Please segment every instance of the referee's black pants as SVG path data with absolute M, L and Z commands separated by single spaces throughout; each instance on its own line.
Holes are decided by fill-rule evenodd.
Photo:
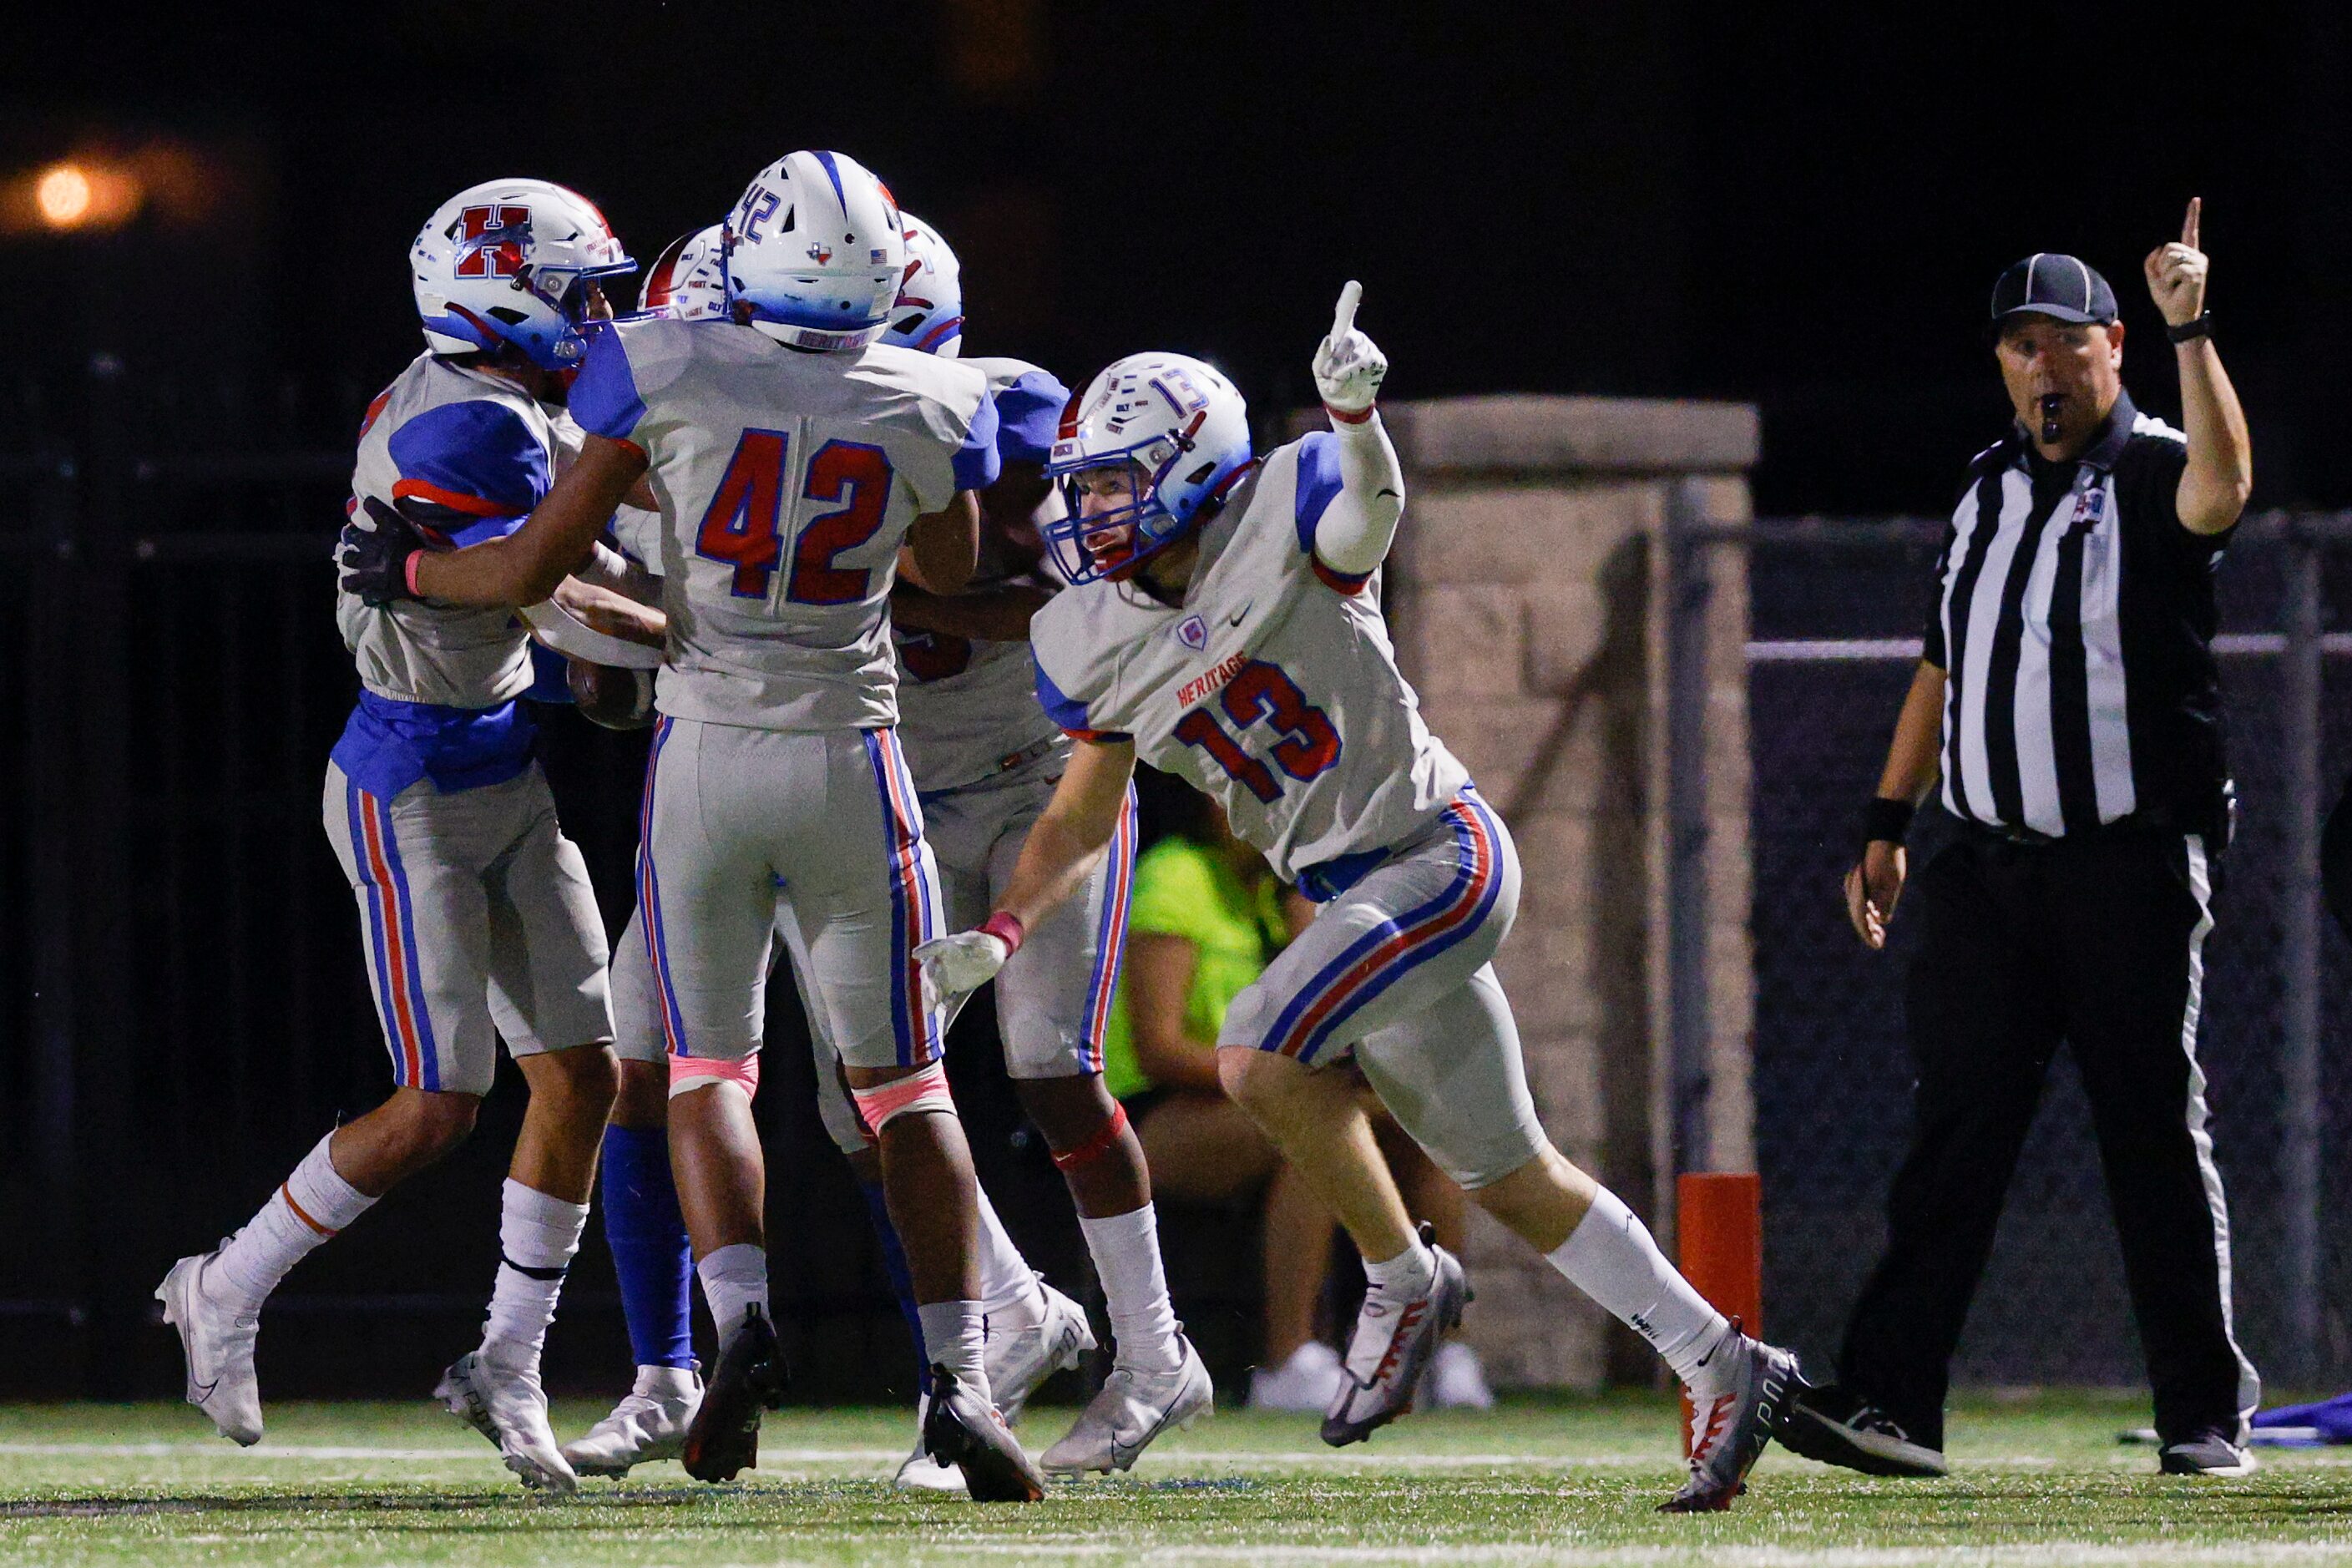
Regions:
M 2149 830 L 2028 845 L 1967 829 L 1917 874 L 1904 905 L 1921 928 L 1906 995 L 1907 1031 L 1916 1073 L 1913 1140 L 1889 1196 L 1889 1247 L 1853 1308 L 1840 1361 L 1840 1384 L 1885 1410 L 1916 1440 L 1940 1450 L 1949 1367 L 2053 1056 L 2063 1039 L 2073 1049 L 2088 1098 L 2153 1391 L 2156 1427 L 2167 1442 L 2214 1426 L 2238 1438 L 2260 1389 L 2231 1333 L 2228 1220 L 2208 1131 L 2203 1075 L 2194 1056 L 2205 937 L 2211 928 L 2211 872 L 2202 839 Z

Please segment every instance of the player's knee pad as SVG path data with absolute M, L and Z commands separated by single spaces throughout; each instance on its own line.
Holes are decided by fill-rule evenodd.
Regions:
M 670 1099 L 717 1083 L 730 1083 L 740 1088 L 748 1100 L 755 1097 L 760 1075 L 760 1055 L 755 1052 L 740 1059 L 709 1058 L 672 1056 L 668 1058 Z
M 1114 1100 L 1111 1111 L 1098 1130 L 1084 1142 L 1066 1151 L 1053 1151 L 1052 1161 L 1057 1168 L 1066 1173 L 1087 1166 L 1100 1159 L 1115 1148 L 1130 1123 L 1125 1106 Z
M 862 1121 L 877 1139 L 888 1122 L 904 1114 L 935 1111 L 956 1114 L 943 1060 L 934 1060 L 912 1075 L 871 1087 L 851 1089 Z

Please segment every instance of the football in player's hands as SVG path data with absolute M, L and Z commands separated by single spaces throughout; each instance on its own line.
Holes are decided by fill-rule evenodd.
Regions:
M 1010 955 L 1010 947 L 1001 937 L 985 931 L 975 930 L 960 932 L 919 945 L 912 953 L 920 967 L 925 1010 L 959 1009 L 963 1000 L 995 975 Z
M 592 721 L 608 729 L 625 731 L 650 727 L 655 718 L 653 708 L 654 684 L 650 671 L 602 665 L 577 658 L 568 660 L 567 682 L 579 712 Z
M 1311 365 L 1320 398 L 1328 409 L 1341 416 L 1360 416 L 1371 409 L 1389 365 L 1384 355 L 1369 338 L 1353 326 L 1361 291 L 1360 283 L 1350 279 L 1342 289 L 1330 331 L 1319 345 Z
M 347 521 L 341 532 L 338 555 L 341 587 L 372 606 L 381 607 L 396 600 L 413 598 L 407 576 L 410 558 L 425 547 L 419 530 L 394 508 L 372 496 L 364 501 L 365 522 L 356 516 Z

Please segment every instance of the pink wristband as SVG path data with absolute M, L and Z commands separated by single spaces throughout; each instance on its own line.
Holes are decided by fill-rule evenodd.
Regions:
M 999 910 L 991 914 L 977 929 L 996 937 L 1006 944 L 1008 957 L 1021 947 L 1025 936 L 1025 929 L 1023 921 L 1016 916 L 1007 911 Z
M 404 564 L 404 581 L 408 593 L 415 597 L 422 597 L 417 582 L 418 567 L 425 552 L 418 550 L 411 552 Z

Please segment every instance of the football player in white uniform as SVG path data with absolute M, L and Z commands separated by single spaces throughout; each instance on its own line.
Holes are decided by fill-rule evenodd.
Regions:
M 621 1081 L 601 1163 L 603 1214 L 637 1368 L 632 1388 L 613 1411 L 562 1451 L 581 1475 L 625 1476 L 635 1465 L 678 1456 L 702 1394 L 691 1343 L 689 1244 L 671 1173 L 667 1131 L 669 1060 L 639 909 L 615 949 L 610 974 Z M 982 1189 L 976 1189 L 988 1384 L 1009 1421 L 1038 1384 L 1093 1346 L 1083 1308 L 1042 1281 L 1019 1253 Z M 929 1390 L 919 1319 L 901 1244 L 888 1216 L 876 1143 L 856 1110 L 808 973 L 806 945 L 789 910 L 779 910 L 776 953 L 789 957 L 811 1029 L 821 1122 L 852 1164 L 879 1237 L 885 1268 L 916 1346 L 918 1389 Z M 931 250 L 929 226 L 902 213 L 911 252 L 908 274 L 882 341 L 908 347 L 950 344 L 962 324 L 951 253 Z M 639 309 L 690 321 L 720 314 L 719 225 L 675 240 L 647 271 Z M 1045 449 L 1036 444 L 1039 406 L 1050 400 L 1046 437 L 1067 395 L 1054 382 L 1050 397 L 1021 377 L 1012 392 L 995 391 L 1001 457 L 1028 466 L 1034 486 Z M 660 515 L 623 507 L 612 528 L 625 554 L 658 564 Z M 630 671 L 573 665 L 574 683 L 617 692 L 616 710 L 590 714 L 625 728 L 635 721 Z M 908 1488 L 962 1490 L 961 1471 L 930 1459 L 919 1438 L 897 1476 Z M 1020 706 L 1035 714 L 1021 652 Z M 982 496 L 992 511 L 1007 479 L 1002 478 Z M 756 1057 L 735 1087 L 749 1099 Z
M 1126 1470 L 1155 1436 L 1213 1408 L 1212 1382 L 1176 1320 L 1167 1289 L 1144 1155 L 1121 1108 L 1103 1088 L 1101 1052 L 1124 936 L 1135 848 L 1133 801 L 1119 816 L 1108 852 L 1076 892 L 1028 933 L 1028 942 L 996 977 L 997 1016 L 1006 1065 L 1024 1106 L 1066 1177 L 1108 1304 L 1118 1347 L 1112 1373 L 1069 1432 L 1042 1457 L 1048 1472 Z M 902 584 L 892 599 L 904 742 L 955 924 L 977 922 L 1006 887 L 1024 838 L 1066 765 L 1071 744 L 1034 700 L 1027 643 L 1029 622 L 1055 583 L 1039 572 L 1032 516 L 1049 493 L 1042 475 L 1068 392 L 1046 372 L 1016 359 L 982 359 L 998 411 L 1003 476 L 985 493 L 981 568 L 965 594 L 947 599 Z M 929 226 L 910 218 L 909 246 L 920 265 L 909 275 L 893 330 L 911 343 L 955 353 L 962 328 L 960 270 L 951 250 Z M 1055 1338 L 1068 1363 L 1093 1339 L 1080 1320 Z
M 157 1291 L 188 1362 L 188 1396 L 239 1443 L 256 1443 L 262 1430 L 253 1358 L 260 1305 L 298 1260 L 466 1137 L 492 1079 L 499 1037 L 522 1069 L 531 1098 L 503 1193 L 502 1254 L 482 1346 L 450 1367 L 436 1394 L 498 1445 L 527 1486 L 570 1491 L 577 1483 L 550 1434 L 538 1371 L 542 1341 L 585 1220 L 598 1144 L 614 1084 L 603 927 L 580 853 L 559 829 L 547 784 L 532 759 L 532 724 L 515 700 L 533 684 L 529 635 L 511 613 L 419 603 L 381 605 L 343 591 L 337 615 L 363 689 L 327 773 L 325 823 L 362 910 L 371 984 L 393 1058 L 395 1089 L 383 1105 L 324 1137 L 248 1224 L 214 1253 L 181 1259 Z M 541 180 L 504 179 L 468 188 L 432 216 L 410 252 L 427 349 L 373 402 L 362 430 L 351 505 L 441 549 L 510 533 L 546 494 L 558 464 L 562 389 L 584 350 L 583 324 L 607 313 L 599 280 L 635 269 L 600 213 L 579 194 Z
M 973 1173 L 911 952 L 937 930 L 940 895 L 912 783 L 899 749 L 885 605 L 904 551 L 909 574 L 941 593 L 961 589 L 975 563 L 978 490 L 997 474 L 993 410 L 982 375 L 951 362 L 877 342 L 901 282 L 906 250 L 895 202 L 870 172 L 835 153 L 794 153 L 761 172 L 729 216 L 721 258 L 730 319 L 617 322 L 593 336 L 571 405 L 587 435 L 580 457 L 518 533 L 454 553 L 428 552 L 392 525 L 347 530 L 347 580 L 374 595 L 486 605 L 528 604 L 588 554 L 610 516 L 643 479 L 659 503 L 668 645 L 644 811 L 639 898 L 672 1068 L 671 1145 L 702 1284 L 722 1333 L 722 1352 L 681 1456 L 698 1479 L 729 1479 L 754 1460 L 761 1411 L 781 1400 L 783 1371 L 768 1310 L 762 1162 L 746 1096 L 711 1089 L 742 1076 L 760 1042 L 769 953 L 782 900 L 808 943 L 809 976 L 866 1122 L 878 1135 L 891 1217 L 907 1248 L 935 1385 L 925 1434 L 933 1455 L 961 1468 L 976 1500 L 1036 1500 L 1045 1482 L 990 1401 L 976 1270 Z
M 1370 1287 L 1322 1436 L 1333 1445 L 1357 1441 L 1403 1412 L 1442 1333 L 1457 1322 L 1467 1291 L 1459 1262 L 1415 1233 L 1344 1075 L 1317 1070 L 1350 1055 L 1396 1119 L 1481 1205 L 1655 1347 L 1689 1387 L 1695 1406 L 1689 1479 L 1666 1506 L 1678 1510 L 1726 1508 L 1774 1427 L 1795 1372 L 1794 1357 L 1748 1338 L 1696 1295 L 1624 1205 L 1560 1157 L 1539 1127 L 1526 1086 L 1514 1019 L 1490 963 L 1515 915 L 1519 879 L 1510 837 L 1423 718 L 1397 668 L 1371 584 L 1402 515 L 1404 481 L 1373 404 L 1387 363 L 1352 323 L 1359 289 L 1349 283 L 1312 369 L 1334 427 L 1252 460 L 1243 398 L 1215 369 L 1179 354 L 1140 353 L 1108 366 L 1064 419 L 1049 468 L 1070 496 L 1069 516 L 1044 531 L 1074 584 L 1037 613 L 1031 627 L 1041 702 L 1080 743 L 994 911 L 979 928 L 928 944 L 919 953 L 929 994 L 949 1007 L 997 971 L 1089 875 L 1115 837 L 1138 755 L 1216 796 L 1237 832 L 1324 909 L 1229 1009 L 1218 1048 L 1222 1080 L 1336 1213 L 1364 1257 Z

